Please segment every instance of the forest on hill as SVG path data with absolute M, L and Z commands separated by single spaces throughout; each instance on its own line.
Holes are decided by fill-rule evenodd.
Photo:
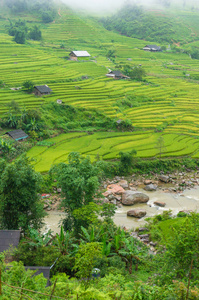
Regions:
M 154 183 L 160 184 L 160 175 L 165 181 L 162 193 L 171 187 L 170 193 L 175 198 L 188 186 L 198 188 L 199 150 L 198 118 L 199 112 L 199 39 L 199 10 L 184 1 L 184 8 L 176 10 L 169 1 L 158 1 L 165 10 L 155 10 L 140 6 L 126 5 L 115 14 L 101 18 L 91 14 L 80 13 L 59 1 L 35 0 L 0 0 L 0 7 L 0 217 L 0 230 L 21 230 L 21 239 L 17 249 L 12 249 L 0 254 L 0 299 L 6 300 L 39 299 L 69 299 L 168 300 L 199 300 L 199 270 L 198 266 L 199 250 L 199 211 L 182 210 L 175 215 L 168 207 L 157 209 L 154 217 L 149 217 L 142 209 L 144 204 L 137 200 L 143 185 Z M 137 204 L 129 207 L 143 215 L 144 227 L 137 226 L 135 230 L 117 226 L 113 220 L 118 205 L 123 206 L 129 194 Z M 57 204 L 57 212 L 63 215 L 58 234 L 43 228 L 49 207 Z M 23 266 L 46 267 L 50 272 L 50 286 L 43 274 L 32 276 L 34 271 L 28 270 Z M 161 46 L 161 51 L 143 51 L 145 45 Z M 118 194 L 109 193 L 116 184 L 120 184 Z M 181 203 L 183 196 L 175 200 Z M 78 57 L 82 52 L 88 56 Z M 148 198 L 144 193 L 145 205 Z M 190 180 L 185 177 L 188 171 Z
M 176 11 L 160 9 L 155 10 L 148 10 L 141 6 L 133 5 L 129 4 L 124 6 L 115 14 L 113 16 L 104 18 L 101 20 L 106 29 L 114 31 L 126 36 L 140 39 L 144 39 L 150 41 L 156 41 L 160 43 L 167 44 L 171 44 L 176 43 L 183 44 L 198 41 L 199 39 L 198 24 L 199 26 L 198 15 L 198 10 L 193 10 L 192 12 L 188 11 Z

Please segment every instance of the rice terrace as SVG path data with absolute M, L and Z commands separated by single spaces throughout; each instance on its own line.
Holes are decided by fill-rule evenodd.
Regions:
M 52 165 L 58 162 L 67 161 L 68 154 L 72 151 L 76 151 L 84 156 L 89 155 L 93 161 L 98 157 L 104 160 L 116 159 L 120 151 L 130 151 L 135 148 L 138 157 L 145 158 L 154 158 L 159 156 L 157 141 L 159 137 L 163 138 L 164 146 L 161 153 L 162 157 L 186 157 L 199 158 L 199 60 L 194 58 L 190 54 L 191 49 L 199 49 L 198 35 L 199 21 L 199 14 L 197 10 L 191 13 L 188 11 L 176 12 L 172 25 L 175 31 L 175 42 L 157 39 L 146 36 L 144 40 L 137 37 L 128 37 L 118 32 L 105 29 L 108 21 L 97 21 L 93 18 L 85 15 L 78 14 L 60 3 L 59 10 L 55 17 L 53 22 L 42 23 L 39 16 L 33 14 L 28 16 L 22 12 L 15 18 L 7 9 L 4 14 L 0 14 L 0 78 L 1 82 L 0 97 L 0 115 L 2 119 L 10 112 L 9 103 L 13 102 L 18 105 L 21 110 L 40 110 L 42 106 L 53 102 L 57 105 L 68 106 L 88 111 L 88 127 L 66 120 L 64 128 L 59 131 L 53 123 L 59 124 L 59 115 L 51 119 L 52 130 L 43 143 L 38 137 L 37 142 L 27 153 L 28 157 L 33 158 L 36 171 L 44 172 L 48 171 Z M 8 33 L 10 22 L 14 23 L 19 18 L 31 26 L 39 25 L 42 33 L 42 40 L 36 41 L 29 39 L 24 44 L 16 43 Z M 140 80 L 120 79 L 116 80 L 106 76 L 109 71 L 121 68 L 125 69 L 125 64 L 130 68 L 136 67 L 144 69 L 146 75 Z M 94 112 L 98 112 L 118 124 L 115 129 L 96 130 L 89 122 L 89 116 Z M 52 91 L 51 95 L 39 96 L 25 92 L 22 86 L 24 81 L 31 81 L 36 85 L 48 85 Z M 70 59 L 70 53 L 74 50 L 86 50 L 91 56 L 87 58 Z M 144 46 L 156 43 L 162 47 L 164 51 L 143 51 Z M 131 125 L 131 130 L 120 129 L 119 122 L 126 122 Z M 169 13 L 161 16 L 157 12 L 157 18 L 169 18 Z M 44 117 L 48 123 L 48 117 Z

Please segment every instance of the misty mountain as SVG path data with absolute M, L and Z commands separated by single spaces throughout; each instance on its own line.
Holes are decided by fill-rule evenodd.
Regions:
M 198 14 L 193 11 L 191 12 L 193 13 L 181 11 L 177 12 L 178 11 L 150 10 L 146 10 L 141 6 L 131 5 L 129 4 L 122 7 L 117 13 L 110 17 L 102 18 L 101 21 L 106 29 L 114 31 L 126 36 L 135 38 L 144 39 L 150 41 L 156 41 L 160 43 L 181 43 L 192 42 L 199 39 L 199 32 L 197 32 L 197 28 L 199 28 L 199 21 Z

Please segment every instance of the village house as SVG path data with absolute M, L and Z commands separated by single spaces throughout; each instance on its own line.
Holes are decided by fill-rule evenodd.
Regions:
M 29 137 L 28 136 L 23 130 L 20 129 L 16 130 L 15 130 L 4 133 L 16 141 L 20 141 L 25 139 Z
M 86 51 L 72 51 L 69 55 L 71 60 L 77 60 L 79 58 L 86 58 L 92 56 Z
M 39 86 L 34 86 L 34 94 L 37 96 L 42 96 L 51 94 L 52 90 L 46 85 L 43 85 Z
M 105 75 L 107 76 L 107 77 L 115 79 L 127 79 L 131 78 L 123 74 L 119 71 L 115 70 L 117 71 L 111 71 Z
M 143 50 L 148 51 L 156 52 L 161 51 L 161 47 L 160 47 L 156 45 L 146 45 L 143 49 Z
M 7 250 L 11 247 L 17 247 L 19 243 L 20 237 L 20 230 L 0 230 L 0 252 L 3 252 Z

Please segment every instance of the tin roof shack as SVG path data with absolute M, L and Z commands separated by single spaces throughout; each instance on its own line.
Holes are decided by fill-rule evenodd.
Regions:
M 20 141 L 25 139 L 29 137 L 28 136 L 24 131 L 19 129 L 19 130 L 10 131 L 5 133 L 6 134 L 10 137 L 16 141 Z
M 156 52 L 161 51 L 163 51 L 160 49 L 162 48 L 156 45 L 146 45 L 143 49 L 143 50 L 148 51 Z
M 119 71 L 111 71 L 107 74 L 106 75 L 107 77 L 115 79 L 128 79 L 131 78 L 123 74 Z
M 92 56 L 86 51 L 72 51 L 69 55 L 71 60 L 76 60 L 76 62 L 78 58 L 87 58 Z
M 0 230 L 0 252 L 6 251 L 7 250 L 11 247 L 17 247 L 19 243 L 20 237 L 20 230 Z
M 50 286 L 50 273 L 51 267 L 35 266 L 24 266 L 25 270 L 28 271 L 26 270 L 31 270 L 35 271 L 34 275 L 32 276 L 36 276 L 40 274 L 44 274 L 42 275 L 47 279 L 47 283 L 46 287 Z
M 34 86 L 34 94 L 37 96 L 43 96 L 51 94 L 52 90 L 46 85 L 43 85 L 39 86 Z

